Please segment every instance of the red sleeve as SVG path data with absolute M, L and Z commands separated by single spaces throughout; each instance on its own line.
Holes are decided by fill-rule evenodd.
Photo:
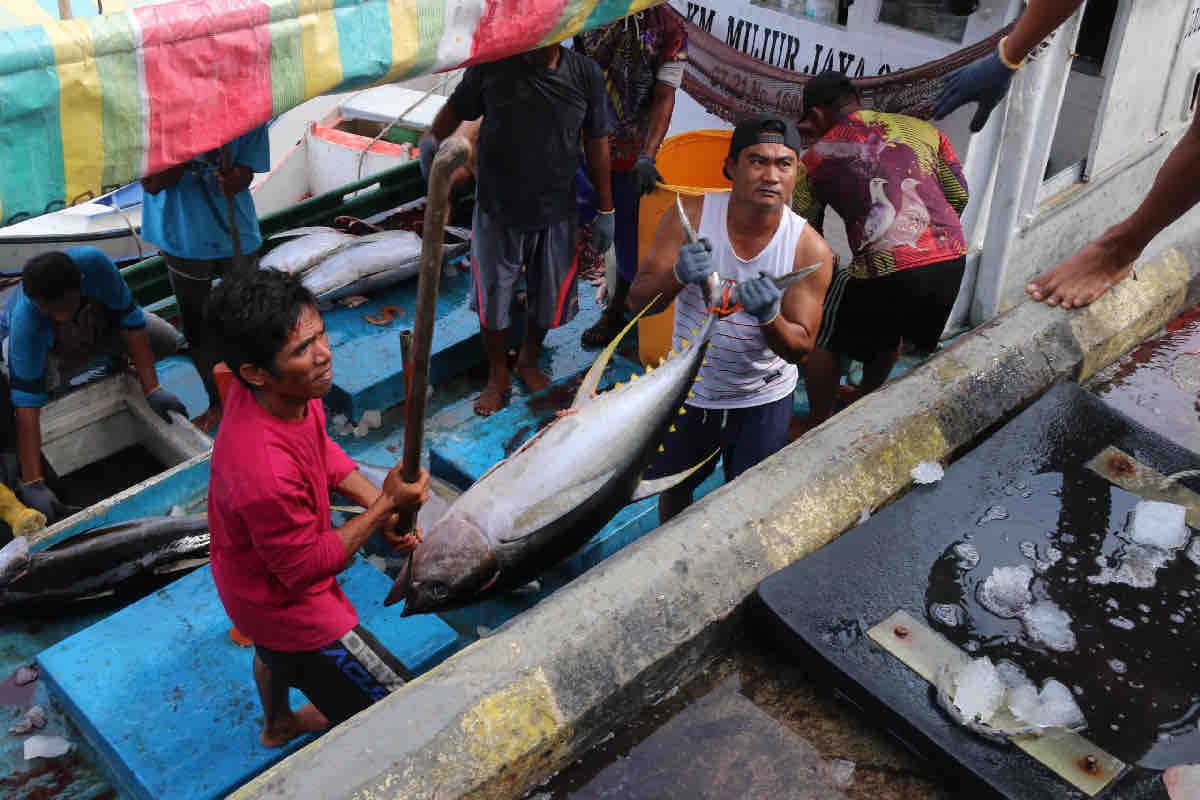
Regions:
M 326 472 L 328 484 L 332 490 L 341 484 L 351 473 L 357 469 L 357 464 L 345 453 L 343 449 L 326 434 L 325 436 L 326 462 Z
M 302 476 L 294 472 L 295 468 L 284 465 L 276 468 L 272 481 L 265 481 L 270 487 L 270 492 L 245 504 L 241 513 L 254 547 L 271 573 L 291 591 L 302 591 L 339 573 L 347 565 L 344 545 L 328 520 L 320 520 L 312 497 Z

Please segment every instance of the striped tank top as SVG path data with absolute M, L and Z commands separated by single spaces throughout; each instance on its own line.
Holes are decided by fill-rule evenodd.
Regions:
M 797 385 L 798 368 L 777 355 L 768 345 L 755 318 L 743 310 L 718 321 L 697 383 L 687 404 L 698 408 L 723 409 L 747 408 L 774 402 L 792 393 Z M 806 221 L 785 205 L 778 230 L 768 244 L 755 258 L 744 260 L 735 254 L 729 240 L 726 224 L 729 192 L 705 194 L 699 235 L 708 238 L 713 246 L 712 261 L 721 277 L 737 281 L 753 279 L 763 272 L 771 276 L 781 276 L 794 271 L 796 247 Z M 682 349 L 682 339 L 691 340 L 708 313 L 700 287 L 688 285 L 676 296 L 673 343 L 676 350 Z

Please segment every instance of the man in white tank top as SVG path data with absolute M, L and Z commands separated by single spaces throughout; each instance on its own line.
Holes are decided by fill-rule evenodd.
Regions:
M 721 318 L 712 337 L 703 367 L 684 412 L 663 441 L 663 451 L 647 473 L 647 478 L 673 474 L 691 468 L 719 449 L 728 481 L 786 445 L 798 367 L 812 349 L 821 320 L 823 298 L 831 278 L 834 256 L 822 237 L 788 206 L 796 178 L 800 139 L 791 121 L 773 114 L 758 114 L 737 124 L 723 171 L 732 182 L 731 191 L 683 198 L 684 210 L 702 241 L 689 245 L 681 220 L 673 209 L 662 215 L 653 245 L 641 264 L 630 291 L 629 308 L 639 311 L 657 297 L 658 310 L 676 299 L 674 341 L 676 349 L 698 329 L 709 311 L 701 287 L 712 271 L 736 282 L 741 306 Z M 713 460 L 683 483 L 659 496 L 660 519 L 664 522 L 691 503 L 694 489 L 715 469 Z M 819 262 L 821 269 L 780 291 L 772 280 Z

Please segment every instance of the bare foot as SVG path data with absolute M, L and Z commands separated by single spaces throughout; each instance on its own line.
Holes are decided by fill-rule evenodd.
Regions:
M 523 364 L 519 360 L 514 368 L 518 377 L 526 387 L 530 393 L 535 393 L 547 387 L 550 383 L 549 377 L 542 373 L 537 364 Z
M 209 433 L 220 421 L 222 417 L 222 407 L 218 405 L 211 405 L 206 411 L 192 420 L 192 424 L 205 433 Z
M 477 415 L 488 417 L 505 406 L 511 393 L 511 384 L 506 380 L 502 382 L 490 379 L 474 404 L 474 410 Z
M 277 748 L 282 746 L 292 739 L 307 733 L 325 730 L 330 726 L 330 722 L 315 706 L 310 703 L 290 713 L 273 726 L 265 727 L 259 736 L 262 742 L 267 748 Z
M 1058 264 L 1029 283 L 1025 289 L 1033 299 L 1069 309 L 1083 307 L 1095 301 L 1114 285 L 1129 275 L 1132 269 L 1132 259 L 1122 256 L 1115 247 L 1098 240 L 1089 244 L 1072 257 Z

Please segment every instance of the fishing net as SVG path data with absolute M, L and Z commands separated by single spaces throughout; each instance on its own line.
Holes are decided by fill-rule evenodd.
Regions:
M 688 37 L 688 62 L 682 88 L 707 111 L 731 123 L 753 113 L 772 111 L 798 120 L 802 106 L 804 86 L 812 76 L 775 67 L 753 58 L 708 33 L 696 25 L 683 20 Z M 933 102 L 948 74 L 995 49 L 999 41 L 1011 29 L 1010 25 L 982 40 L 939 59 L 882 76 L 855 78 L 851 80 L 858 90 L 864 107 L 886 112 L 901 113 L 924 119 L 931 118 Z

